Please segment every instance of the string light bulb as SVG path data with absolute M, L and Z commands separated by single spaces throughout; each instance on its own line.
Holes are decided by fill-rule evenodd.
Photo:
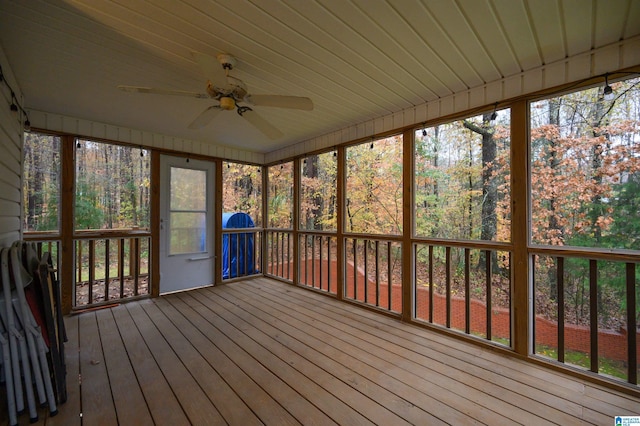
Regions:
M 490 117 L 490 121 L 495 121 L 497 118 L 497 109 L 498 103 L 496 102 L 494 106 L 494 110 L 491 115 Z
M 10 109 L 11 113 L 15 116 L 17 116 L 19 110 L 17 104 L 16 105 L 17 100 L 15 96 L 15 94 L 12 90 L 11 95 L 11 100 Z
M 611 86 L 609 85 L 608 80 L 608 73 L 605 73 L 605 85 L 603 89 L 603 96 L 605 100 L 610 101 L 614 99 L 615 95 Z

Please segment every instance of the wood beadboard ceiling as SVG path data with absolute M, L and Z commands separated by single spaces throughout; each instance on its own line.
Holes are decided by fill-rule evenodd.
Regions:
M 264 153 L 305 140 L 523 72 L 640 34 L 640 0 L 185 0 L 68 0 L 0 0 L 0 42 L 22 91 L 26 108 Z M 225 51 L 239 60 L 231 74 L 245 82 L 250 93 L 306 96 L 314 100 L 314 111 L 299 111 L 255 106 L 255 110 L 284 133 L 282 138 L 270 141 L 232 110 L 220 113 L 209 126 L 194 131 L 186 127 L 201 111 L 217 102 L 212 100 L 121 92 L 116 85 L 131 85 L 204 92 L 206 81 L 191 55 L 192 50 L 213 55 Z

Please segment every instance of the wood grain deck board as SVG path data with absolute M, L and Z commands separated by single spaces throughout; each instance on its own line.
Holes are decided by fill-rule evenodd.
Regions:
M 171 306 L 162 299 L 158 299 L 155 303 L 142 303 L 141 305 L 151 319 L 163 332 L 165 338 L 173 350 L 206 395 L 220 412 L 225 421 L 230 424 L 240 424 L 250 426 L 263 424 L 258 418 L 215 369 L 172 321 L 178 313 L 172 310 Z M 218 364 L 214 360 L 214 365 Z
M 615 415 L 640 415 L 640 398 L 624 393 L 420 327 L 307 290 L 267 278 L 256 279 L 149 299 L 65 318 L 69 339 L 66 346 L 68 402 L 60 406 L 58 416 L 48 417 L 43 407 L 38 424 L 204 424 L 258 425 L 335 424 L 611 424 Z M 0 425 L 7 422 L 7 413 L 0 409 Z M 29 420 L 22 414 L 21 424 Z
M 498 396 L 486 394 L 487 383 L 471 377 L 463 377 L 464 380 L 458 380 L 467 373 L 463 371 L 450 370 L 436 360 L 426 360 L 427 366 L 415 361 L 424 356 L 416 352 L 395 354 L 397 348 L 388 342 L 384 331 L 377 329 L 371 334 L 360 333 L 351 325 L 344 323 L 338 319 L 332 319 L 328 315 L 307 313 L 308 317 L 303 318 L 304 308 L 296 307 L 296 319 L 306 325 L 301 329 L 313 327 L 319 329 L 325 328 L 326 340 L 331 333 L 339 339 L 335 344 L 343 350 L 351 346 L 350 352 L 353 358 L 365 361 L 380 372 L 393 371 L 393 376 L 410 385 L 415 390 L 409 403 L 418 404 L 414 397 L 416 391 L 432 396 L 440 402 L 437 406 L 428 408 L 433 412 L 443 416 L 448 421 L 460 422 L 465 420 L 456 418 L 460 413 L 489 424 L 510 424 L 524 417 L 536 417 L 535 415 L 513 404 L 505 403 L 503 396 L 505 389 Z M 263 292 L 260 303 L 266 306 L 268 297 Z M 544 418 L 537 418 L 538 424 L 545 424 Z M 249 291 L 249 289 L 236 288 L 235 291 Z M 280 315 L 286 314 L 281 310 Z

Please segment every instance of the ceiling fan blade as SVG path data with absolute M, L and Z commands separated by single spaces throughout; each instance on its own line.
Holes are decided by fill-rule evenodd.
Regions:
M 209 98 L 208 94 L 185 91 L 165 89 L 152 88 L 148 87 L 141 87 L 133 86 L 119 85 L 118 88 L 119 89 L 126 92 L 145 93 L 167 95 L 173 95 L 191 97 L 199 98 L 204 99 Z
M 213 86 L 224 87 L 227 85 L 227 75 L 221 63 L 215 58 L 205 54 L 197 52 L 192 52 L 192 56 L 196 61 L 205 77 L 209 79 Z
M 244 118 L 260 131 L 264 134 L 270 139 L 277 139 L 283 136 L 283 133 L 272 125 L 253 110 L 248 109 L 240 115 Z
M 248 95 L 243 99 L 252 104 L 258 106 L 265 106 L 294 109 L 307 110 L 313 110 L 314 106 L 312 100 L 306 97 L 287 96 L 275 95 Z
M 210 123 L 213 119 L 221 110 L 220 105 L 215 105 L 206 109 L 197 117 L 194 120 L 191 124 L 189 124 L 188 128 L 193 130 L 198 129 Z

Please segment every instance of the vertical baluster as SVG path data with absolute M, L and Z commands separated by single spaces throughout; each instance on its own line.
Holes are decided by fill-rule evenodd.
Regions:
M 233 239 L 234 237 L 236 242 L 235 246 L 236 252 L 235 250 L 236 268 L 236 277 L 240 277 L 241 275 L 240 262 L 240 238 L 241 234 L 236 232 L 235 231 L 232 235 Z
M 109 295 L 110 273 L 110 239 L 105 239 L 105 282 L 104 287 L 105 301 L 109 300 Z
M 357 258 L 357 239 L 353 238 L 353 257 L 354 283 L 353 281 L 354 289 L 354 300 L 357 300 L 357 271 L 358 267 Z
M 249 241 L 252 239 L 248 237 L 252 234 L 248 233 L 243 233 L 244 237 L 244 243 L 243 247 L 244 255 L 243 257 L 244 261 L 244 265 L 243 275 L 247 276 L 248 274 L 249 276 L 249 256 L 248 258 L 249 250 Z
M 130 257 L 133 263 L 132 272 L 134 283 L 134 294 L 136 297 L 139 293 L 139 286 L 140 264 L 140 238 L 132 238 L 134 245 L 133 250 L 134 256 Z
M 388 302 L 388 310 L 392 311 L 392 264 L 391 260 L 392 256 L 392 245 L 391 241 L 387 241 L 387 254 L 388 260 L 387 264 L 388 286 L 387 284 Z
M 284 247 L 284 235 L 281 231 L 276 233 L 277 257 L 278 266 L 276 272 L 279 277 L 283 277 L 284 265 L 283 267 L 284 257 L 283 251 Z
M 93 288 L 95 276 L 95 240 L 88 240 L 89 248 L 89 254 L 88 252 L 89 257 L 88 268 L 89 268 L 88 273 L 88 304 L 91 304 L 95 302 L 93 298 Z
M 315 251 L 316 241 L 316 235 L 311 235 L 311 262 L 312 260 L 311 269 L 311 283 L 313 288 L 315 288 L 315 282 L 316 284 L 315 275 L 315 269 L 316 255 Z
M 590 308 L 591 352 L 591 371 L 597 373 L 599 369 L 598 364 L 598 298 L 597 277 L 598 273 L 597 268 L 597 260 L 590 259 L 590 277 L 589 281 L 590 287 Z
M 446 280 L 445 285 L 446 283 L 446 327 L 450 329 L 451 323 L 451 262 L 451 247 L 446 247 L 445 252 L 446 259 L 445 264 L 446 269 L 445 274 Z
M 492 340 L 492 267 L 491 250 L 485 250 L 485 273 L 486 295 L 486 336 L 487 340 Z
M 279 271 L 280 259 L 279 252 L 280 254 L 279 245 L 279 237 L 280 233 L 276 231 L 274 231 L 275 243 L 275 271 L 274 275 L 279 275 Z
M 429 245 L 428 249 L 429 263 L 429 268 L 428 272 L 429 278 L 429 322 L 433 324 L 434 297 L 433 299 L 434 294 L 433 271 L 433 246 Z
M 125 281 L 124 272 L 125 246 L 125 242 L 124 238 L 119 238 L 119 243 L 118 270 L 120 281 L 120 298 L 122 299 L 124 296 L 124 289 Z
M 303 245 L 304 249 L 304 284 L 308 286 L 310 282 L 309 281 L 309 235 L 305 234 L 300 237 L 303 239 L 304 243 Z
M 558 319 L 557 323 L 558 331 L 558 362 L 564 362 L 565 358 L 565 318 L 564 287 L 564 257 L 557 257 L 556 282 L 557 293 L 556 297 L 558 306 Z
M 322 289 L 323 285 L 323 236 L 321 235 L 317 237 L 319 237 L 319 289 L 323 290 Z
M 331 293 L 331 281 L 332 269 L 331 252 L 330 250 L 332 237 L 328 236 L 327 237 L 327 292 Z
M 376 299 L 375 305 L 380 306 L 380 282 L 379 259 L 379 240 L 375 240 L 375 280 L 376 284 L 375 291 L 375 301 Z M 390 260 L 388 257 L 388 263 Z
M 369 240 L 365 239 L 363 242 L 364 246 L 363 254 L 364 260 L 364 302 L 368 304 L 368 284 L 369 280 L 368 267 L 368 252 Z
M 82 279 L 82 249 L 83 241 L 81 240 L 76 240 L 77 269 L 78 269 L 77 279 L 77 283 L 81 284 L 83 280 Z
M 134 243 L 135 238 L 130 238 L 128 239 L 129 245 L 129 270 L 128 277 L 133 278 L 135 274 L 134 271 L 135 267 L 135 263 L 134 259 L 135 255 L 134 249 L 135 241 Z
M 628 348 L 627 362 L 628 366 L 628 382 L 632 384 L 638 384 L 637 343 L 637 334 L 636 311 L 636 267 L 635 263 L 626 263 L 626 288 L 627 310 L 627 336 L 628 340 L 627 344 Z
M 291 271 L 293 267 L 293 263 L 291 257 L 291 252 L 290 254 L 291 248 L 291 243 L 290 241 L 291 233 L 287 232 L 286 234 L 287 238 L 287 272 L 286 270 L 287 279 L 291 279 Z
M 252 252 L 251 261 L 251 273 L 254 274 L 257 272 L 256 269 L 256 259 L 258 259 L 259 258 L 257 252 L 261 246 L 260 243 L 260 234 L 256 231 L 252 232 L 253 238 L 253 246 L 251 252 Z
M 464 252 L 464 258 L 465 266 L 464 270 L 465 276 L 465 333 L 470 334 L 470 271 L 470 249 L 465 247 Z

